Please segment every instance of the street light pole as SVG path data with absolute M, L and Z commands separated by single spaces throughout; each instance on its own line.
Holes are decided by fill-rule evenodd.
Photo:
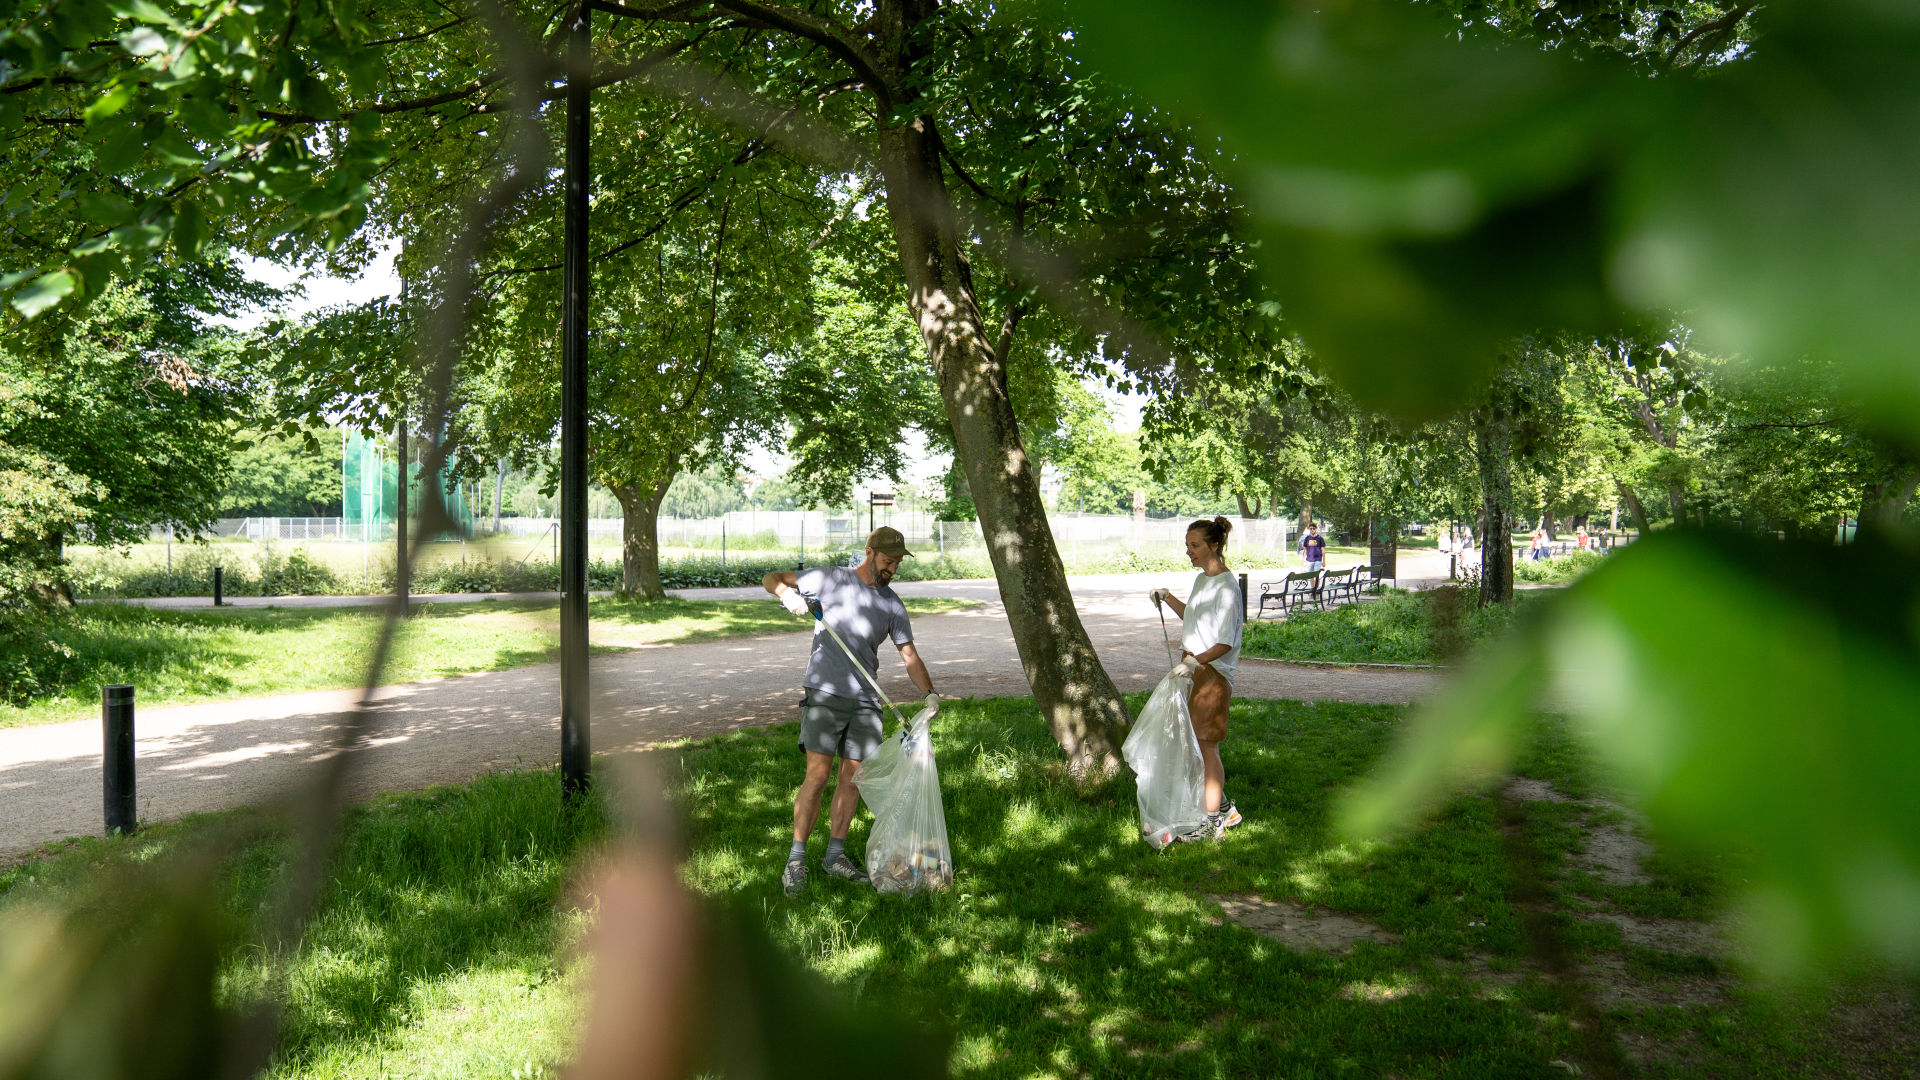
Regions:
M 560 537 L 561 639 L 561 769 L 564 797 L 570 802 L 584 795 L 590 784 L 590 709 L 588 671 L 588 587 L 586 571 L 587 329 L 589 282 L 588 245 L 591 44 L 589 4 L 581 0 L 570 13 L 566 89 L 563 270 Z

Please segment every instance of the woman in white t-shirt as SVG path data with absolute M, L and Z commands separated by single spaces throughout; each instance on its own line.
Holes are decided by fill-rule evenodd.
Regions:
M 1166 589 L 1155 589 L 1151 595 L 1156 602 L 1168 604 L 1182 619 L 1182 660 L 1174 671 L 1194 679 L 1189 711 L 1205 767 L 1205 807 L 1210 815 L 1207 825 L 1181 839 L 1217 838 L 1243 818 L 1224 790 L 1224 769 L 1217 748 L 1226 735 L 1232 686 L 1239 658 L 1244 606 L 1237 581 L 1224 562 L 1224 548 L 1233 524 L 1224 517 L 1193 522 L 1186 533 L 1186 554 L 1200 573 L 1184 603 Z

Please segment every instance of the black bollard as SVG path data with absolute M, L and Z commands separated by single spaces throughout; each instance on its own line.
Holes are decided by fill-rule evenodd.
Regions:
M 222 606 L 223 580 L 223 569 L 217 565 L 213 570 L 213 606 Z
M 103 784 L 106 834 L 131 834 L 136 828 L 134 714 L 135 693 L 132 685 L 106 685 L 102 692 L 103 740 Z
M 1249 610 L 1248 589 L 1249 585 L 1247 573 L 1239 573 L 1238 578 L 1239 589 L 1242 599 L 1242 608 L 1243 624 L 1247 621 Z

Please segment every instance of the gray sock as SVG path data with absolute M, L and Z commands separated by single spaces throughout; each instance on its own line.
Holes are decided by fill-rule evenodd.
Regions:
M 824 859 L 829 860 L 833 859 L 836 855 L 840 855 L 844 854 L 845 844 L 845 838 L 830 838 Z
M 799 841 L 795 840 L 792 844 L 789 855 L 789 861 L 804 859 L 806 852 L 806 845 L 805 841 Z

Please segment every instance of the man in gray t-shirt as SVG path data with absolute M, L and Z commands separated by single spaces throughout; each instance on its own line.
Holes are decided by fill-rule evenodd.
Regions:
M 835 759 L 839 760 L 839 782 L 829 811 L 830 839 L 822 867 L 829 875 L 864 883 L 868 877 L 844 851 L 845 840 L 859 797 L 852 776 L 859 762 L 874 753 L 882 740 L 884 723 L 877 694 L 823 626 L 816 625 L 803 686 L 800 747 L 806 754 L 806 774 L 795 800 L 793 841 L 782 879 L 787 895 L 796 895 L 806 883 L 805 853 L 807 840 L 817 824 L 823 793 Z M 836 632 L 867 673 L 877 678 L 880 643 L 889 638 L 899 650 L 909 678 L 926 694 L 925 705 L 937 714 L 940 699 L 913 642 L 908 614 L 889 584 L 901 561 L 910 555 L 899 530 L 882 526 L 869 536 L 863 561 L 855 568 L 829 567 L 766 574 L 762 585 L 796 615 L 812 618 L 810 603 L 819 607 L 820 620 Z

